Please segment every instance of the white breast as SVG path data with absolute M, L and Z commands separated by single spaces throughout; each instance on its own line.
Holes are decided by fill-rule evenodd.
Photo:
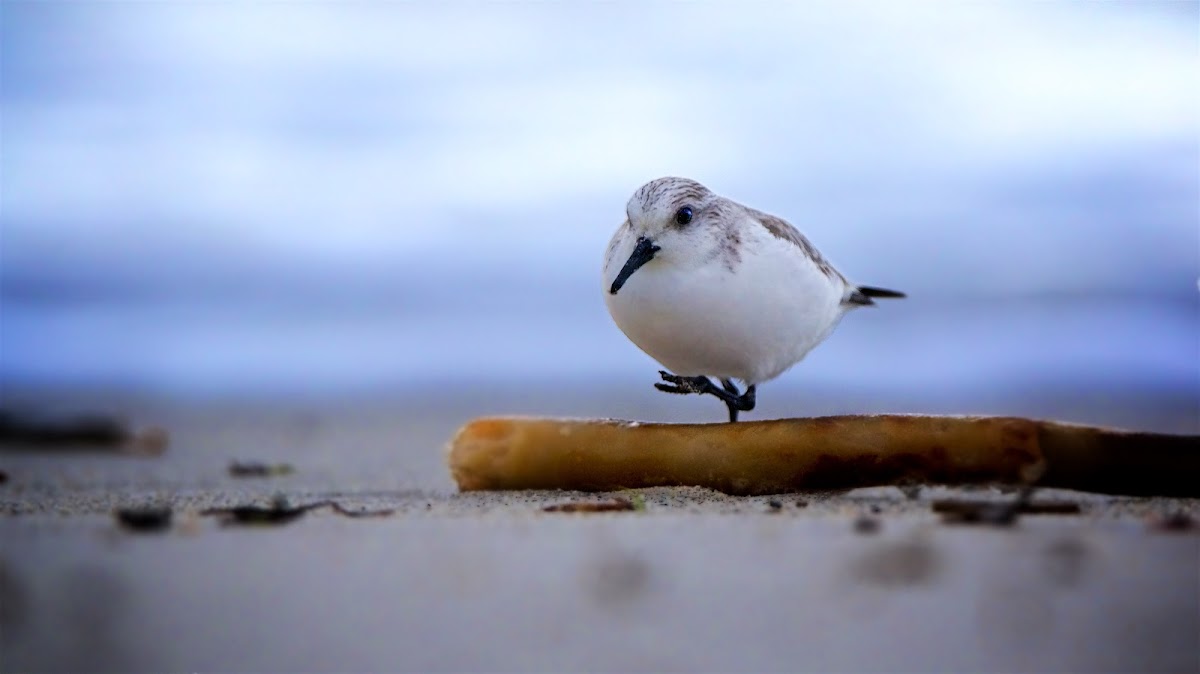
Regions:
M 754 385 L 774 378 L 799 361 L 831 332 L 846 310 L 842 302 L 846 287 L 843 280 L 826 276 L 791 242 L 780 240 L 756 224 L 743 235 L 740 259 L 731 269 L 719 260 L 695 268 L 680 268 L 655 258 L 638 270 L 615 296 L 607 289 L 632 250 L 633 240 L 619 242 L 605 269 L 605 297 L 608 309 L 619 328 L 641 349 L 676 375 L 735 378 Z

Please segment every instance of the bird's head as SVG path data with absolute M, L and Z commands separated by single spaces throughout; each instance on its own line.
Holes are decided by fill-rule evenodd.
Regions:
M 631 248 L 627 242 L 622 251 L 627 257 L 608 290 L 612 294 L 617 294 L 621 288 L 638 269 L 654 260 L 656 264 L 691 265 L 710 259 L 721 225 L 721 204 L 724 200 L 696 181 L 677 177 L 664 177 L 646 183 L 635 192 L 626 206 L 627 219 L 621 228 L 628 228 L 621 240 L 633 242 Z

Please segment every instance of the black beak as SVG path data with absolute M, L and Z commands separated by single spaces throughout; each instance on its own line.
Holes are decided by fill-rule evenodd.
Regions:
M 615 279 L 610 289 L 610 294 L 616 294 L 634 272 L 652 259 L 661 248 L 645 237 L 639 237 L 634 250 Z

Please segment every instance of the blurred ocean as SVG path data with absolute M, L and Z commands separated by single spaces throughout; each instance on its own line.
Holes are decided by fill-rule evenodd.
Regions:
M 853 280 L 906 290 L 911 299 L 853 313 L 805 362 L 761 391 L 767 412 L 788 413 L 785 396 L 805 396 L 837 409 L 932 411 L 1063 410 L 1138 404 L 1200 427 L 1200 5 L 1193 3 L 395 3 L 6 3 L 0 4 L 0 374 L 5 389 L 119 390 L 226 399 L 337 397 L 375 392 L 490 391 L 511 403 L 523 390 L 628 391 L 635 401 L 652 400 L 657 366 L 622 337 L 604 311 L 599 276 L 602 253 L 634 188 L 660 175 L 687 175 L 732 198 L 792 220 Z

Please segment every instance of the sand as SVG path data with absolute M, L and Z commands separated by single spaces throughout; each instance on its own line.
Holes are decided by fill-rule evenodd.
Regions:
M 357 408 L 259 409 L 143 404 L 135 417 L 171 428 L 173 443 L 162 458 L 142 459 L 84 454 L 0 452 L 0 592 L 0 670 L 7 671 L 1150 671 L 1197 671 L 1200 659 L 1200 529 L 1164 529 L 1167 515 L 1200 518 L 1200 500 L 1133 499 L 1065 491 L 1039 492 L 1036 500 L 1078 503 L 1079 515 L 1022 515 L 1013 526 L 947 524 L 930 507 L 939 498 L 1011 501 L 1007 489 L 927 487 L 907 494 L 893 488 L 736 498 L 701 489 L 652 489 L 606 495 L 554 492 L 456 494 L 444 470 L 440 448 L 464 410 L 401 415 Z M 336 501 L 346 512 L 380 515 L 355 518 L 321 507 L 282 525 L 235 526 L 203 513 L 209 509 L 271 502 L 280 496 L 293 505 Z M 165 532 L 132 532 L 115 522 L 114 508 L 168 506 L 175 515 Z M 590 514 L 544 513 L 546 505 L 614 498 L 636 501 L 639 510 Z M 233 459 L 289 463 L 295 472 L 272 478 L 233 478 L 226 471 Z

